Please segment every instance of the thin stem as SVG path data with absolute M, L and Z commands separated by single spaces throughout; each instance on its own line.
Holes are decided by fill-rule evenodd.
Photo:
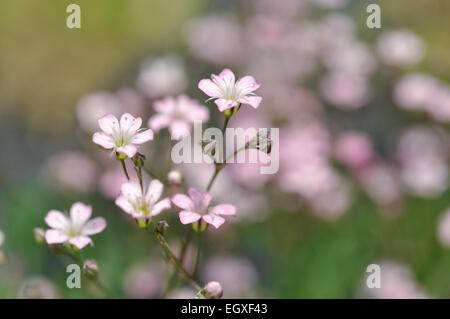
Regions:
M 197 251 L 196 260 L 193 271 L 191 276 L 194 278 L 195 276 L 199 265 L 201 252 L 201 232 L 198 232 L 197 235 Z
M 206 189 L 207 191 L 211 191 L 210 190 L 216 178 L 222 167 L 222 165 L 216 164 L 214 173 L 210 180 Z
M 168 184 L 166 180 L 159 177 L 148 168 L 144 166 L 143 167 L 144 171 L 150 176 L 154 179 L 156 179 L 160 181 L 166 186 L 168 186 Z
M 130 180 L 130 177 L 129 177 L 125 163 L 125 160 L 124 159 L 120 159 L 120 161 L 122 165 L 123 170 L 126 176 L 127 180 Z
M 164 237 L 159 234 L 156 234 L 155 232 L 148 228 L 146 228 L 147 232 L 151 234 L 154 239 L 160 244 L 166 253 L 169 257 L 170 262 L 171 261 L 178 271 L 185 279 L 188 282 L 196 289 L 199 291 L 203 289 L 201 287 L 184 268 L 178 259 L 170 248 Z

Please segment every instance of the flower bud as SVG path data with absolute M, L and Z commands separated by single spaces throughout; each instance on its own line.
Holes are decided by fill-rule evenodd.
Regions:
M 204 293 L 206 298 L 213 299 L 217 299 L 221 298 L 223 294 L 223 290 L 221 285 L 219 282 L 215 281 L 210 281 L 204 288 Z
M 180 172 L 176 170 L 173 170 L 168 173 L 167 178 L 170 184 L 174 185 L 178 185 L 181 184 L 182 177 Z
M 211 157 L 213 157 L 215 156 L 216 146 L 216 142 L 215 140 L 205 139 L 201 141 L 201 145 L 202 147 L 203 153 Z
M 96 262 L 92 260 L 85 260 L 83 264 L 83 272 L 87 277 L 91 277 L 92 278 L 97 276 L 98 272 L 98 266 Z
M 132 159 L 133 163 L 135 166 L 136 167 L 143 167 L 144 165 L 145 159 L 145 155 L 144 155 L 140 153 L 136 153 L 136 154 Z
M 167 221 L 163 220 L 162 221 L 158 221 L 156 224 L 156 232 L 161 233 L 159 234 L 164 234 L 165 230 L 169 227 L 169 223 L 168 225 Z
M 246 145 L 246 149 L 256 149 L 268 154 L 271 152 L 272 142 L 270 135 L 270 133 L 267 129 L 263 129 L 258 131 L 257 135 L 250 140 Z
M 37 243 L 41 244 L 46 242 L 45 237 L 45 230 L 41 228 L 34 228 L 33 230 L 35 239 Z

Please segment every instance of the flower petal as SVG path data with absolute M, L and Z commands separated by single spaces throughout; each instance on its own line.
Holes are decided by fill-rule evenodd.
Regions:
M 47 230 L 45 233 L 45 239 L 48 244 L 55 244 L 62 243 L 66 242 L 69 238 L 63 231 L 59 230 L 51 229 L 52 230 Z
M 148 129 L 138 133 L 133 137 L 132 142 L 134 144 L 141 144 L 153 139 L 153 131 L 150 129 Z
M 142 191 L 141 187 L 138 183 L 132 182 L 126 182 L 128 183 L 124 183 L 121 187 L 121 192 L 124 197 L 129 201 L 133 202 L 138 198 L 142 197 Z
M 90 217 L 92 212 L 92 207 L 84 204 L 80 202 L 75 202 L 72 206 L 70 210 L 70 215 L 72 224 L 77 225 L 81 225 L 85 224 Z
M 229 69 L 227 68 L 223 70 L 222 70 L 220 74 L 219 73 L 219 77 L 223 79 L 227 86 L 234 86 L 235 82 L 235 76 L 233 72 Z
M 107 133 L 101 132 L 97 132 L 93 135 L 92 140 L 93 142 L 105 148 L 106 149 L 110 149 L 114 147 L 115 145 L 111 137 L 106 134 Z
M 44 220 L 50 227 L 55 229 L 62 230 L 66 229 L 69 225 L 70 224 L 68 219 L 65 215 L 60 212 L 55 210 L 50 210 L 52 211 L 49 211 Z
M 194 204 L 192 200 L 187 196 L 183 194 L 177 194 L 172 197 L 172 202 L 177 206 L 183 209 L 188 210 L 193 210 L 194 208 Z
M 77 237 L 76 237 L 69 239 L 69 243 L 75 246 L 79 249 L 81 249 L 85 247 L 86 245 L 91 244 L 93 247 L 93 243 L 92 241 L 89 237 L 85 236 L 79 236 Z
M 181 140 L 185 137 L 189 135 L 190 133 L 191 125 L 183 121 L 175 121 L 170 125 L 169 130 L 171 134 L 171 138 L 175 140 Z
M 257 109 L 262 100 L 262 97 L 258 96 L 245 96 L 245 97 L 238 99 L 238 102 L 243 104 L 247 104 L 254 108 L 255 109 Z
M 236 215 L 236 207 L 230 204 L 221 204 L 212 208 L 211 211 L 212 214 L 221 215 L 237 216 Z
M 120 196 L 115 200 L 115 204 L 121 208 L 124 212 L 129 214 L 133 214 L 134 210 L 132 205 L 131 204 L 127 199 L 125 196 Z
M 149 127 L 156 132 L 157 132 L 163 128 L 167 127 L 168 126 L 170 122 L 170 118 L 166 115 L 162 114 L 157 114 L 155 115 L 149 119 L 148 124 Z
M 150 202 L 151 203 L 155 203 L 161 197 L 163 190 L 163 184 L 158 180 L 155 179 L 150 182 L 146 195 L 146 200 Z
M 134 156 L 137 152 L 137 147 L 133 145 L 125 145 L 127 146 L 123 146 L 116 149 L 117 152 L 122 153 L 126 155 L 130 158 L 134 157 Z
M 154 205 L 150 214 L 151 216 L 155 216 L 159 214 L 163 211 L 169 209 L 170 209 L 171 205 L 169 197 L 164 199 L 158 202 Z
M 204 221 L 208 223 L 209 224 L 213 225 L 216 229 L 220 227 L 225 221 L 225 219 L 219 216 L 212 214 L 207 214 L 202 217 Z
M 121 117 L 120 122 L 120 128 L 123 132 L 126 131 L 127 131 L 132 128 L 133 125 L 135 125 L 135 121 L 136 119 L 132 115 L 128 113 L 124 113 Z
M 217 105 L 220 112 L 222 112 L 226 110 L 234 107 L 238 105 L 239 104 L 237 101 L 222 99 L 219 99 L 215 100 L 215 102 L 216 106 Z
M 199 82 L 198 87 L 198 88 L 204 92 L 207 95 L 211 97 L 216 98 L 221 97 L 221 91 L 219 87 L 212 81 L 209 79 L 203 79 Z
M 197 213 L 189 211 L 181 211 L 179 214 L 180 222 L 183 224 L 189 224 L 198 221 L 201 217 L 201 215 Z
M 260 87 L 260 84 L 256 83 L 255 79 L 251 76 L 244 76 L 243 78 L 239 79 L 237 83 L 236 84 L 236 88 L 238 96 L 244 96 L 256 90 Z
M 96 234 L 101 232 L 105 229 L 107 224 L 105 219 L 101 217 L 96 217 L 85 224 L 83 228 L 83 235 L 91 235 Z
M 114 131 L 115 132 L 118 132 L 120 129 L 119 125 L 119 121 L 117 119 L 114 115 L 109 114 L 104 116 L 98 120 L 98 123 L 103 132 L 104 132 L 108 135 L 112 135 Z

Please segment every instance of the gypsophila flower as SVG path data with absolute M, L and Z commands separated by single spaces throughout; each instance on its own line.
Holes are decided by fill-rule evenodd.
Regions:
M 137 152 L 137 145 L 142 144 L 153 139 L 153 131 L 150 129 L 141 130 L 142 119 L 140 117 L 134 118 L 130 113 L 126 113 L 121 116 L 120 123 L 114 115 L 107 115 L 101 118 L 98 122 L 102 132 L 96 132 L 93 136 L 93 142 L 107 149 L 111 149 L 120 154 L 132 158 Z
M 47 230 L 45 233 L 45 238 L 48 244 L 60 244 L 67 243 L 79 249 L 83 248 L 88 244 L 94 245 L 89 236 L 102 232 L 106 228 L 106 223 L 105 219 L 101 217 L 97 217 L 89 221 L 92 211 L 92 207 L 76 201 L 72 206 L 70 210 L 70 217 L 58 211 L 54 210 L 49 211 L 44 221 L 53 229 Z
M 223 290 L 221 285 L 219 282 L 215 281 L 211 281 L 204 287 L 205 291 L 205 296 L 209 299 L 217 299 L 221 298 L 223 294 Z
M 212 74 L 211 79 L 202 79 L 197 86 L 207 95 L 211 97 L 210 99 L 215 99 L 215 102 L 220 112 L 223 112 L 227 110 L 238 106 L 242 104 L 247 104 L 256 109 L 258 108 L 263 98 L 252 93 L 260 87 L 252 76 L 245 76 L 236 82 L 234 73 L 230 69 L 225 69 L 218 75 Z
M 163 211 L 169 209 L 171 205 L 168 197 L 159 201 L 159 200 L 163 192 L 163 184 L 158 180 L 152 180 L 145 192 L 138 183 L 130 182 L 123 184 L 121 188 L 121 195 L 116 199 L 115 203 L 126 213 L 130 215 L 135 219 L 138 226 L 141 227 L 146 227 L 150 222 L 152 217 L 158 215 Z
M 223 204 L 212 207 L 210 207 L 210 202 L 212 198 L 211 194 L 208 192 L 201 193 L 193 188 L 188 189 L 189 197 L 183 194 L 177 194 L 172 197 L 172 202 L 177 206 L 183 209 L 179 214 L 180 221 L 184 224 L 189 224 L 194 223 L 200 220 L 212 225 L 216 228 L 219 228 L 225 221 L 225 219 L 218 215 L 236 216 L 236 210 L 235 206 L 228 204 Z
M 154 108 L 158 113 L 150 118 L 147 125 L 156 132 L 165 127 L 168 127 L 173 139 L 180 140 L 189 134 L 191 130 L 191 124 L 195 121 L 207 121 L 209 118 L 209 112 L 207 108 L 201 105 L 195 100 L 191 99 L 185 95 L 181 95 L 176 98 L 170 97 L 154 102 Z

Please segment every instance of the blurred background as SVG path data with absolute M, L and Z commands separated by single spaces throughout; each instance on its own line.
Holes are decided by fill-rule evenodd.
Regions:
M 122 298 L 194 297 L 195 293 L 181 280 L 168 289 L 165 275 L 171 270 L 162 263 L 160 248 L 113 204 L 124 178 L 116 162 L 90 141 L 97 128 L 97 119 L 105 114 L 129 112 L 146 120 L 154 113 L 152 104 L 160 98 L 185 93 L 210 108 L 210 125 L 221 127 L 223 119 L 214 104 L 196 87 L 199 80 L 228 67 L 239 77 L 250 74 L 263 86 L 256 92 L 264 98 L 257 111 L 244 106 L 231 122 L 232 127 L 280 127 L 280 171 L 274 175 L 260 175 L 258 165 L 233 164 L 222 171 L 212 191 L 217 201 L 236 204 L 239 217 L 216 231 L 207 231 L 198 281 L 218 280 L 224 285 L 225 297 L 313 298 L 450 298 L 449 130 L 450 114 L 450 2 L 446 0 L 388 1 L 314 0 L 191 0 L 187 1 L 127 0 L 5 0 L 0 2 L 0 223 L 1 237 L 0 298 L 76 298 L 105 297 L 88 283 L 81 289 L 67 289 L 65 268 L 71 260 L 53 254 L 34 240 L 33 227 L 46 227 L 43 218 L 50 209 L 67 210 L 76 200 L 93 205 L 93 216 L 103 216 L 109 224 L 105 231 L 93 237 L 96 247 L 83 249 L 83 257 L 97 260 L 102 281 Z M 170 172 L 170 135 L 164 129 L 143 150 L 149 165 L 162 176 Z M 178 167 L 185 185 L 204 188 L 213 169 L 208 165 Z M 180 224 L 175 210 L 160 215 L 170 223 L 168 238 L 175 248 L 188 229 Z M 366 289 L 366 267 L 373 262 L 381 266 L 382 286 L 378 289 Z M 73 2 L 81 6 L 82 29 L 68 29 L 66 7 Z M 368 29 L 366 7 L 374 1 L 381 6 L 381 29 Z

